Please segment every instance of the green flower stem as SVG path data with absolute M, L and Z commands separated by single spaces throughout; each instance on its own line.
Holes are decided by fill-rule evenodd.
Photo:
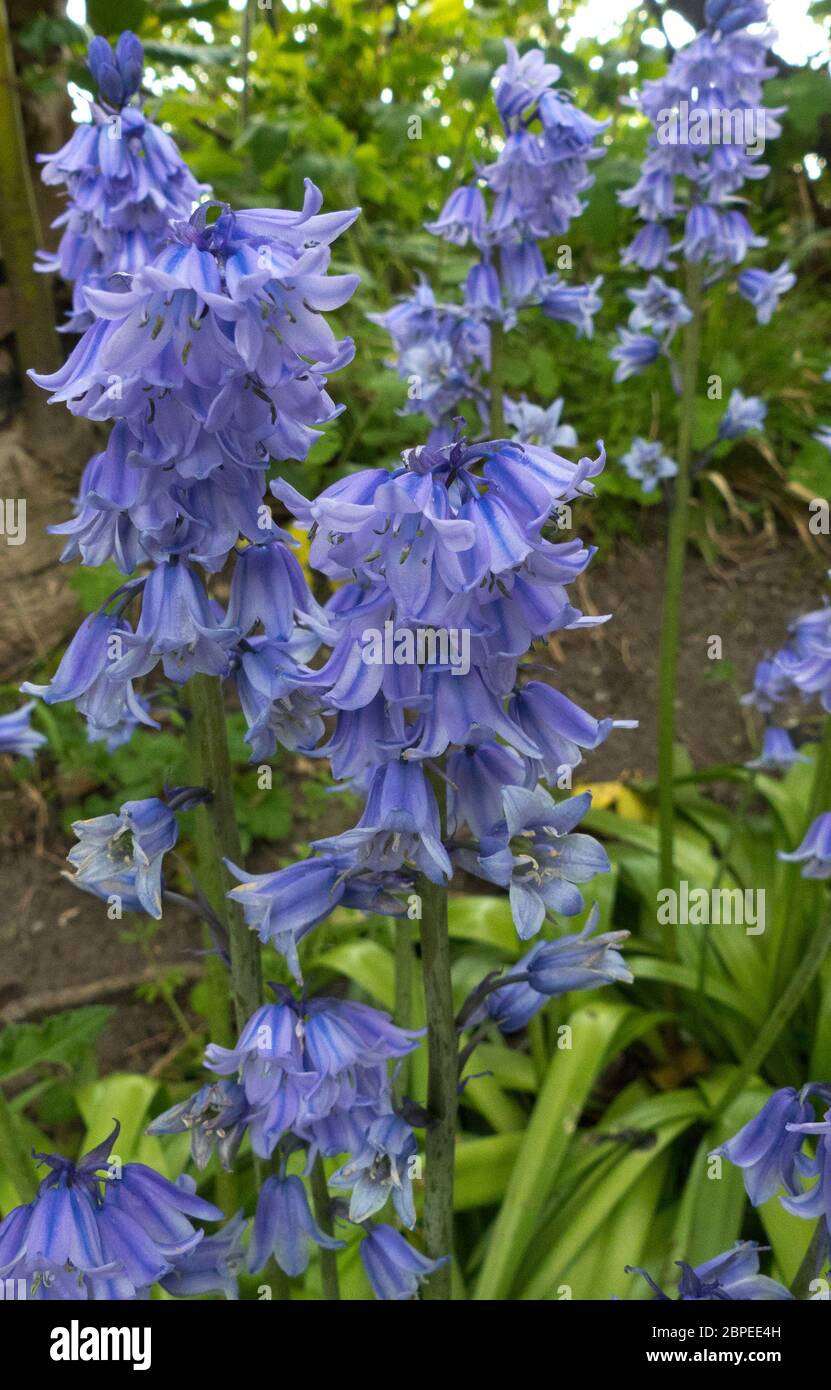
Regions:
M 420 874 L 415 888 L 421 899 L 420 939 L 428 1034 L 428 1082 L 427 1107 L 430 1117 L 425 1144 L 426 1164 L 423 1227 L 426 1250 L 432 1259 L 453 1255 L 453 1202 L 458 1073 L 458 1042 L 455 1024 L 450 967 L 447 887 L 433 883 Z M 452 1258 L 426 1281 L 421 1294 L 425 1300 L 448 1301 L 453 1297 Z M 446 785 L 438 778 L 433 778 L 433 784 L 439 808 L 442 840 L 446 834 Z
M 322 1157 L 318 1155 L 312 1168 L 310 1179 L 315 1216 L 320 1229 L 330 1237 L 334 1235 L 334 1226 L 331 1209 L 331 1204 Z M 325 1301 L 340 1301 L 340 1293 L 336 1251 L 319 1248 L 319 1255 L 323 1295 Z
M 505 365 L 504 342 L 504 331 L 501 322 L 493 321 L 490 326 L 490 376 L 489 380 L 490 396 L 490 432 L 493 439 L 504 438 L 505 430 L 504 407 L 504 371 Z
M 701 268 L 691 265 L 687 271 L 686 299 L 693 316 L 683 330 L 683 346 L 675 495 L 669 530 L 661 632 L 658 718 L 659 768 L 659 888 L 675 887 L 674 844 L 674 777 L 675 707 L 684 568 L 689 521 L 690 465 L 694 427 L 702 313 Z M 668 960 L 674 960 L 678 951 L 672 924 L 666 924 L 664 938 L 665 955 Z
M 813 1282 L 822 1275 L 823 1268 L 828 1265 L 829 1233 L 824 1214 L 818 1221 L 807 1251 L 801 1263 L 790 1289 L 794 1299 L 804 1301 L 809 1299 L 811 1291 L 810 1287 Z
M 228 932 L 231 963 L 232 998 L 237 1027 L 240 1031 L 262 1001 L 261 955 L 257 936 L 245 926 L 239 908 L 228 901 L 225 894 L 233 884 L 223 862 L 226 857 L 239 865 L 242 854 L 233 801 L 232 771 L 228 745 L 224 705 L 219 678 L 198 674 L 187 683 L 190 717 L 188 729 L 191 778 L 194 784 L 207 787 L 212 794 L 212 801 L 195 809 L 195 836 L 200 883 L 217 917 Z M 216 978 L 209 973 L 209 984 Z M 214 956 L 208 960 L 219 965 Z
M 413 1025 L 413 991 L 414 961 L 412 924 L 408 918 L 393 919 L 392 927 L 395 944 L 394 958 L 395 964 L 395 993 L 393 1015 L 395 1023 L 401 1028 L 408 1029 Z M 397 1101 L 408 1093 L 410 1069 L 406 1055 L 398 1063 L 395 1093 Z
M 38 1185 L 32 1160 L 20 1133 L 15 1117 L 1 1089 L 0 1091 L 0 1169 L 9 1178 L 16 1190 L 21 1202 L 25 1204 L 34 1198 Z
M 723 1113 L 759 1069 L 778 1039 L 812 984 L 826 957 L 831 943 L 831 913 L 829 913 L 810 938 L 799 962 L 777 1001 L 769 1011 L 759 1034 L 733 1078 L 717 1106 L 713 1118 Z

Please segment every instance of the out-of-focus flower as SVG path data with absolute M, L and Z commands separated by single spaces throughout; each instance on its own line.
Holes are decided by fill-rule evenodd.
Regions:
M 31 715 L 35 705 L 35 701 L 30 701 L 11 713 L 0 716 L 0 754 L 8 754 L 25 757 L 32 760 L 37 750 L 47 742 L 46 736 L 31 727 Z
M 674 477 L 677 472 L 677 463 L 663 452 L 663 447 L 660 441 L 648 441 L 636 435 L 630 448 L 621 458 L 621 463 L 630 478 L 640 482 L 645 493 L 653 491 L 663 479 Z
M 741 273 L 738 279 L 738 287 L 740 294 L 752 304 L 756 312 L 757 321 L 762 325 L 767 324 L 778 307 L 779 299 L 795 285 L 796 277 L 791 270 L 788 262 L 784 261 L 774 272 L 767 272 L 758 268 L 749 269 Z
M 717 437 L 721 440 L 730 440 L 739 438 L 752 431 L 763 431 L 768 406 L 758 397 L 746 397 L 737 389 L 732 391 L 726 411 L 719 424 Z
M 813 821 L 800 845 L 792 852 L 777 851 L 778 857 L 783 861 L 800 863 L 804 865 L 801 872 L 803 877 L 813 879 L 823 879 L 831 877 L 831 811 L 822 813 Z

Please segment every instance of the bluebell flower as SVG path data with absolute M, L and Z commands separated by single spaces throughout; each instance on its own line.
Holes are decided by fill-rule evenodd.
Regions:
M 823 879 L 831 877 L 831 811 L 822 813 L 813 821 L 800 845 L 792 852 L 777 851 L 778 858 L 787 862 L 801 863 L 805 866 L 801 869 L 802 877 L 812 879 Z
M 704 265 L 707 284 L 724 275 L 728 267 L 740 265 L 750 249 L 766 246 L 737 204 L 744 182 L 765 177 L 769 167 L 760 161 L 766 141 L 781 134 L 780 110 L 763 107 L 763 85 L 777 70 L 767 62 L 772 31 L 750 34 L 746 28 L 766 16 L 764 0 L 709 0 L 705 28 L 674 53 L 667 72 L 659 78 L 647 80 L 630 101 L 651 123 L 646 152 L 636 184 L 618 194 L 621 205 L 635 209 L 644 224 L 622 255 L 622 263 L 651 271 L 677 269 L 673 255 L 679 251 L 689 263 Z M 679 293 L 671 290 L 665 305 L 669 320 L 665 329 L 649 324 L 649 308 L 655 287 L 652 281 L 645 291 L 629 292 L 638 307 L 630 317 L 631 331 L 652 326 L 665 337 L 665 348 L 679 323 L 686 321 Z M 748 271 L 739 276 L 739 290 L 755 301 L 765 323 L 776 301 L 776 291 L 790 287 L 785 275 Z M 611 355 L 620 363 L 614 379 L 623 381 L 627 372 L 626 339 Z
M 605 741 L 614 728 L 637 728 L 637 721 L 597 720 L 553 687 L 539 681 L 530 681 L 511 697 L 508 710 L 511 716 L 540 750 L 542 769 L 547 777 L 556 778 L 565 767 L 574 768 L 582 761 L 582 750 L 593 750 Z
M 744 271 L 738 278 L 738 290 L 754 307 L 759 324 L 767 324 L 778 307 L 779 299 L 796 284 L 796 276 L 792 273 L 788 262 L 784 261 L 775 271 L 769 272 L 756 268 Z
M 671 237 L 668 228 L 660 223 L 649 223 L 638 232 L 630 245 L 622 252 L 621 261 L 623 265 L 634 264 L 645 270 L 663 269 L 668 270 L 676 269 L 676 263 L 671 258 Z
M 465 285 L 465 303 L 470 313 L 487 321 L 501 321 L 504 316 L 500 283 L 496 270 L 491 264 L 483 261 L 474 264 L 469 272 Z
M 617 331 L 619 344 L 611 350 L 610 357 L 618 363 L 614 375 L 615 382 L 620 383 L 642 372 L 657 359 L 661 352 L 661 343 L 651 335 L 618 327 Z
M 552 998 L 569 992 L 596 988 L 605 984 L 620 983 L 631 983 L 634 977 L 625 964 L 619 949 L 630 933 L 623 931 L 615 931 L 594 935 L 599 915 L 596 905 L 590 913 L 585 926 L 579 934 L 541 943 L 533 958 L 525 966 L 531 987 L 547 998 Z
M 136 696 L 129 677 L 115 678 L 113 672 L 115 664 L 123 654 L 125 639 L 133 633 L 125 619 L 100 612 L 89 616 L 84 620 L 68 646 L 50 683 L 42 686 L 26 682 L 20 687 L 23 692 L 39 696 L 48 704 L 72 700 L 96 731 L 120 729 L 127 719 L 153 727 L 158 727 Z
M 388 1061 L 408 1054 L 417 1044 L 417 1034 L 396 1027 L 386 1014 L 362 1004 L 325 998 L 295 1000 L 288 989 L 276 987 L 277 1003 L 262 1005 L 248 1021 L 232 1050 L 211 1043 L 205 1051 L 205 1065 L 220 1076 L 238 1075 L 251 1111 L 249 1126 L 254 1152 L 268 1158 L 284 1134 L 292 1133 L 328 1156 L 361 1145 L 371 1121 L 391 1110 Z
M 734 389 L 731 394 L 726 411 L 719 424 L 717 437 L 721 440 L 730 440 L 739 438 L 752 431 L 763 431 L 767 407 L 760 398 L 751 396 L 745 397 L 740 390 Z
M 374 772 L 368 791 L 364 811 L 356 827 L 332 838 L 311 842 L 314 849 L 339 856 L 355 856 L 355 865 L 379 873 L 393 873 L 411 865 L 435 883 L 442 883 L 452 878 L 452 865 L 442 841 L 436 798 L 422 767 L 418 763 L 395 760 L 383 765 Z
M 227 1221 L 219 1231 L 202 1239 L 189 1253 L 178 1259 L 172 1271 L 160 1280 L 161 1287 L 175 1297 L 197 1297 L 212 1293 L 222 1293 L 226 1299 L 236 1301 L 239 1297 L 238 1274 L 244 1263 L 243 1238 L 248 1225 L 241 1211 Z
M 47 743 L 46 736 L 31 727 L 31 715 L 35 705 L 35 701 L 30 701 L 11 713 L 0 716 L 0 754 L 9 754 L 25 757 L 32 760 L 37 749 Z
M 677 1301 L 785 1301 L 793 1298 L 789 1290 L 774 1280 L 759 1273 L 759 1247 L 755 1241 L 739 1242 L 732 1250 L 692 1268 L 687 1262 L 677 1261 L 682 1273 L 679 1281 Z M 626 1273 L 639 1273 L 644 1277 L 658 1300 L 669 1301 L 669 1297 L 643 1268 L 626 1266 Z
M 246 1131 L 249 1115 L 249 1109 L 243 1088 L 235 1082 L 226 1080 L 208 1083 L 187 1099 L 174 1105 L 153 1120 L 145 1132 L 150 1136 L 190 1132 L 192 1158 L 199 1170 L 206 1167 L 215 1148 L 223 1168 L 229 1172 Z
M 824 1113 L 823 1120 L 818 1122 L 812 1117 L 807 1120 L 788 1122 L 788 1129 L 802 1141 L 806 1135 L 819 1136 L 814 1158 L 808 1161 L 808 1175 L 817 1179 L 812 1187 L 798 1195 L 790 1195 L 781 1198 L 782 1206 L 793 1214 L 809 1219 L 824 1218 L 828 1235 L 828 1254 L 831 1255 L 831 1108 Z M 823 1095 L 826 1101 L 831 1100 L 831 1087 L 822 1085 L 811 1088 Z
M 778 660 L 758 662 L 754 675 L 754 689 L 741 697 L 741 704 L 752 705 L 762 713 L 769 714 L 786 698 L 791 688 L 791 684 Z
M 454 852 L 454 860 L 467 871 L 509 889 L 512 914 L 521 940 L 537 935 L 549 910 L 570 917 L 584 910 L 583 894 L 577 886 L 608 870 L 609 859 L 601 845 L 589 835 L 571 833 L 591 805 L 591 795 L 586 792 L 557 803 L 540 786 L 533 790 L 509 785 L 502 792 L 504 821 L 483 838 L 478 852 L 461 849 Z
M 171 1272 L 178 1261 L 192 1252 L 204 1235 L 189 1219 L 220 1220 L 219 1209 L 195 1195 L 189 1187 L 174 1184 L 141 1163 L 127 1163 L 116 1173 L 105 1173 L 119 1127 L 110 1137 L 75 1163 L 58 1155 L 36 1155 L 50 1169 L 32 1202 L 12 1210 L 0 1225 L 0 1277 L 27 1278 L 72 1274 L 90 1297 L 130 1299 Z M 62 1278 L 52 1296 L 77 1297 Z
M 331 1187 L 351 1190 L 349 1217 L 353 1222 L 362 1223 L 382 1210 L 391 1195 L 396 1213 L 403 1225 L 409 1229 L 415 1226 L 415 1210 L 412 1185 L 412 1163 L 418 1152 L 415 1137 L 409 1124 L 397 1115 L 392 1113 L 378 1117 L 368 1128 L 364 1145 L 329 1178 Z
M 472 737 L 466 747 L 449 752 L 446 767 L 448 782 L 447 812 L 449 833 L 455 834 L 466 824 L 478 839 L 488 834 L 503 816 L 502 789 L 507 785 L 530 786 L 534 779 L 530 763 L 514 750 L 480 734 Z
M 229 862 L 227 867 L 240 884 L 227 895 L 242 908 L 247 926 L 256 932 L 264 944 L 270 942 L 284 957 L 296 980 L 302 979 L 298 948 L 305 936 L 328 917 L 338 905 L 391 915 L 398 915 L 404 909 L 394 894 L 406 885 L 407 880 L 395 875 L 380 876 L 363 870 L 348 853 L 316 854 L 280 870 L 262 874 L 249 874 Z
M 486 995 L 483 1006 L 467 1022 L 473 1022 L 487 1014 L 504 1033 L 511 1034 L 522 1030 L 550 999 L 572 991 L 598 988 L 611 983 L 632 983 L 633 977 L 618 950 L 630 934 L 624 930 L 594 936 L 599 914 L 596 905 L 589 915 L 586 925 L 580 933 L 537 943 L 511 968 L 508 976 L 528 976 L 497 987 Z
M 535 405 L 524 397 L 517 403 L 505 397 L 504 406 L 505 420 L 513 429 L 515 439 L 521 443 L 531 443 L 553 451 L 562 448 L 570 448 L 577 445 L 577 434 L 571 426 L 561 423 L 564 401 L 562 397 L 557 398 L 547 408 Z
M 621 458 L 621 463 L 630 478 L 640 482 L 644 492 L 651 492 L 656 488 L 661 480 L 676 476 L 678 464 L 663 452 L 663 447 L 660 441 L 649 441 L 637 436 L 632 441 L 631 447 Z
M 756 1115 L 733 1138 L 712 1150 L 743 1170 L 743 1178 L 748 1197 L 755 1207 L 769 1200 L 781 1186 L 788 1194 L 795 1195 L 801 1192 L 800 1180 L 810 1172 L 810 1165 L 802 1153 L 803 1133 L 790 1130 L 792 1124 L 800 1125 L 813 1118 L 813 1111 L 807 1099 L 810 1086 L 798 1092 L 790 1086 L 774 1092 Z
M 592 338 L 593 334 L 593 322 L 602 305 L 598 290 L 603 278 L 599 277 L 589 284 L 571 285 L 564 282 L 557 274 L 545 277 L 538 287 L 539 301 L 544 315 L 555 320 L 570 323 L 575 327 L 578 337 Z
M 416 1251 L 397 1230 L 387 1225 L 377 1224 L 369 1227 L 360 1245 L 361 1260 L 376 1298 L 386 1301 L 404 1301 L 416 1298 L 421 1282 L 449 1261 L 449 1255 L 432 1261 Z
M 632 330 L 638 332 L 645 329 L 668 335 L 691 319 L 692 315 L 680 291 L 668 285 L 657 275 L 651 275 L 645 288 L 627 290 L 627 296 L 635 306 L 629 317 L 629 325 Z
M 197 574 L 184 563 L 163 562 L 152 570 L 143 589 L 141 613 L 135 634 L 126 633 L 123 638 L 124 655 L 111 664 L 111 673 L 114 678 L 125 677 L 130 679 L 147 674 L 161 661 L 164 674 L 174 683 L 183 684 L 197 672 L 222 677 L 229 672 L 229 648 L 235 644 L 239 634 L 224 624 L 222 616 L 215 613 Z
M 459 246 L 465 246 L 469 239 L 478 244 L 482 244 L 487 213 L 481 189 L 473 185 L 456 188 L 448 198 L 438 218 L 434 221 L 425 224 L 427 230 Z
M 576 284 L 548 272 L 537 241 L 565 233 L 584 207 L 581 195 L 594 183 L 588 166 L 605 152 L 596 142 L 607 125 L 578 110 L 564 91 L 553 88 L 561 73 L 538 48 L 520 56 L 511 41 L 506 39 L 506 61 L 497 72 L 495 98 L 505 137 L 495 161 L 477 170 L 478 181 L 453 189 L 438 218 L 425 224 L 432 233 L 461 246 L 473 241 L 483 256 L 467 276 L 464 306 L 440 305 L 424 281 L 409 301 L 373 318 L 389 330 L 397 352 L 396 370 L 410 385 L 404 412 L 421 411 L 442 431 L 450 428 L 464 401 L 474 403 L 484 423 L 488 418 L 489 322 L 500 321 L 506 333 L 517 327 L 519 308 L 539 305 L 546 316 L 572 324 L 580 335 L 591 336 L 594 317 L 600 307 L 599 278 L 589 285 Z
M 139 90 L 143 75 L 143 47 L 132 31 L 124 31 L 120 36 L 114 53 L 107 40 L 99 36 L 93 37 L 88 50 L 88 66 L 93 78 L 103 97 L 112 108 L 119 108 L 127 103 Z
M 729 34 L 753 24 L 763 23 L 767 17 L 767 0 L 705 0 L 704 15 L 708 28 Z
M 495 103 L 504 122 L 509 123 L 513 118 L 522 116 L 530 106 L 534 105 L 548 88 L 558 81 L 562 71 L 557 65 L 546 62 L 544 53 L 539 49 L 531 49 L 521 56 L 516 46 L 510 39 L 505 39 L 506 61 L 495 72 Z
M 174 847 L 179 834 L 175 813 L 156 797 L 123 803 L 118 814 L 110 814 L 72 823 L 78 841 L 66 857 L 75 870 L 74 882 L 108 898 L 113 882 L 122 879 L 145 912 L 157 920 L 162 917 L 162 862 L 165 854 Z
M 329 1236 L 319 1228 L 311 1213 L 304 1183 L 298 1176 L 269 1176 L 259 1191 L 248 1258 L 249 1273 L 260 1272 L 272 1255 L 281 1269 L 291 1278 L 304 1274 L 309 1264 L 309 1247 L 312 1242 L 327 1250 L 343 1249 L 346 1242 Z
M 787 771 L 794 763 L 801 762 L 805 763 L 809 760 L 797 751 L 789 733 L 786 729 L 772 724 L 765 727 L 762 752 L 756 759 L 746 762 L 745 767 L 766 771 Z
M 331 638 L 334 634 L 320 606 L 312 596 L 297 558 L 287 546 L 277 541 L 245 548 L 238 554 L 231 583 L 228 606 L 225 621 L 228 626 L 245 637 L 260 623 L 269 639 L 285 642 L 291 638 L 298 623 L 317 631 L 321 636 Z

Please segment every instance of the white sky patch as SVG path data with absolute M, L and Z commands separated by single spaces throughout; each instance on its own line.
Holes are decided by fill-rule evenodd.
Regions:
M 770 22 L 779 35 L 773 50 L 787 62 L 796 65 L 803 64 L 829 49 L 829 30 L 808 15 L 810 0 L 769 0 Z M 587 0 L 575 13 L 569 24 L 563 47 L 571 53 L 582 40 L 594 39 L 602 44 L 611 41 L 619 35 L 622 26 L 628 15 L 639 7 L 640 0 Z M 671 44 L 676 48 L 688 43 L 695 33 L 692 27 L 677 11 L 667 10 L 664 16 L 664 28 Z M 654 24 L 644 35 L 647 46 L 663 47 L 663 34 Z M 556 0 L 549 0 L 549 11 L 555 13 L 560 8 Z

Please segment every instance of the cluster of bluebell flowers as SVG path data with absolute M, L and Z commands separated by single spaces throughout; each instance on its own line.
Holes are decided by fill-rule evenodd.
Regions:
M 646 83 L 630 100 L 652 125 L 639 181 L 619 195 L 621 204 L 636 211 L 644 225 L 622 255 L 623 264 L 650 272 L 646 287 L 626 292 L 634 306 L 612 352 L 616 383 L 645 371 L 660 358 L 668 362 L 674 387 L 680 391 L 680 372 L 672 350 L 673 336 L 690 320 L 692 312 L 681 291 L 662 277 L 678 269 L 678 258 L 701 269 L 705 287 L 724 277 L 744 261 L 749 251 L 766 246 L 766 239 L 755 234 L 740 204 L 744 182 L 764 178 L 769 168 L 761 161 L 766 141 L 779 135 L 781 111 L 763 107 L 763 83 L 777 71 L 767 60 L 773 32 L 757 28 L 768 18 L 766 0 L 708 0 L 704 10 L 705 28 L 675 53 L 666 75 Z M 739 272 L 736 289 L 753 306 L 759 323 L 768 323 L 781 297 L 796 281 L 786 262 L 773 272 L 754 267 Z M 718 432 L 717 441 L 737 438 L 764 425 L 764 403 L 734 392 Z
M 480 259 L 469 269 L 461 303 L 437 303 L 432 287 L 423 279 L 410 297 L 374 319 L 390 332 L 396 354 L 396 370 L 410 385 L 405 413 L 424 413 L 433 425 L 430 442 L 447 442 L 463 402 L 475 403 L 486 429 L 490 414 L 491 325 L 498 324 L 507 332 L 517 327 L 521 310 L 536 306 L 549 318 L 572 324 L 579 335 L 590 336 L 600 303 L 598 279 L 590 284 L 574 283 L 547 267 L 540 243 L 565 234 L 584 206 L 581 196 L 594 182 L 588 166 L 606 151 L 595 143 L 609 122 L 597 121 L 575 107 L 567 93 L 556 85 L 562 72 L 536 47 L 520 55 L 515 45 L 506 39 L 506 60 L 494 76 L 494 97 L 502 129 L 502 143 L 495 161 L 478 169 L 476 179 L 455 189 L 427 230 L 458 246 L 474 246 Z M 559 424 L 561 404 L 553 403 L 556 419 L 533 419 L 535 441 L 550 447 L 576 443 Z M 506 421 L 515 426 L 517 439 L 528 439 L 526 411 L 506 398 L 502 404 Z
M 353 345 L 336 339 L 325 316 L 352 295 L 356 277 L 329 275 L 330 247 L 357 212 L 322 213 L 320 192 L 309 182 L 302 211 L 242 210 L 204 202 L 188 215 L 172 215 L 157 250 L 116 278 L 80 287 L 91 322 L 59 372 L 33 378 L 76 415 L 113 424 L 106 446 L 86 466 L 75 517 L 54 530 L 67 537 L 64 558 L 118 565 L 125 581 L 80 627 L 49 685 L 25 688 L 49 702 L 74 700 L 94 736 L 118 742 L 151 718 L 152 690 L 135 686 L 150 676 L 181 686 L 198 674 L 235 681 L 254 760 L 270 757 L 277 743 L 330 760 L 334 776 L 366 799 L 354 828 L 312 843 L 310 858 L 265 875 L 228 865 L 239 884 L 230 892 L 249 928 L 284 957 L 297 986 L 303 986 L 302 942 L 337 906 L 397 916 L 409 911 L 424 882 L 446 887 L 458 868 L 506 890 L 521 941 L 584 912 L 584 886 L 610 866 L 602 845 L 578 828 L 591 803 L 588 793 L 556 800 L 544 783 L 569 787 L 572 770 L 609 735 L 617 721 L 593 718 L 538 675 L 528 653 L 552 634 L 605 620 L 581 614 L 568 590 L 592 560 L 593 549 L 560 534 L 559 509 L 591 494 L 605 454 L 571 463 L 554 450 L 575 443 L 556 402 L 545 410 L 521 401 L 507 408 L 517 438 L 473 444 L 447 426 L 460 398 L 434 409 L 440 433 L 393 468 L 356 471 L 310 501 L 279 478 L 270 490 L 310 535 L 310 564 L 337 586 L 325 608 L 318 604 L 263 494 L 269 461 L 305 457 L 320 427 L 339 413 L 326 389 L 328 375 L 351 359 Z M 244 1140 L 272 1169 L 260 1189 L 247 1261 L 254 1273 L 273 1257 L 289 1277 L 304 1272 L 313 1244 L 328 1252 L 343 1245 L 311 1212 L 303 1177 L 319 1159 L 340 1160 L 328 1182 L 343 1196 L 332 1209 L 362 1229 L 361 1258 L 378 1298 L 409 1299 L 443 1261 L 420 1255 L 394 1227 L 377 1221 L 388 1205 L 406 1230 L 415 1224 L 416 1125 L 431 1118 L 394 1095 L 392 1069 L 419 1041 L 375 1008 L 279 986 L 245 1023 L 235 1048 L 209 1044 L 204 1061 L 214 1078 L 152 1123 L 154 1134 L 189 1132 L 198 1168 L 215 1153 L 230 1168 Z M 564 233 L 579 210 L 601 129 L 551 86 L 560 74 L 535 51 L 520 58 L 511 45 L 495 91 L 506 144 L 481 178 L 494 197 L 490 214 L 476 184 L 455 193 L 431 230 L 479 250 L 448 360 L 454 365 L 496 317 L 508 329 L 526 304 L 590 331 L 596 287 L 571 287 L 545 271 L 537 240 Z M 163 910 L 163 860 L 178 842 L 177 812 L 209 792 L 181 787 L 78 824 L 70 859 L 78 886 L 157 919 Z M 579 934 L 541 942 L 516 972 L 476 997 L 465 1021 L 503 1026 L 529 1011 L 510 991 L 526 985 L 536 1000 L 631 979 L 619 952 L 626 933 L 596 934 L 596 914 Z M 116 1297 L 168 1278 L 174 1291 L 231 1287 L 243 1239 L 236 1217 L 209 1245 L 187 1235 L 164 1270 L 148 1258 Z M 90 57 L 104 100 L 130 102 L 138 83 L 135 50 L 126 42 Z M 50 1159 L 74 1215 L 78 1187 L 104 1210 L 119 1202 L 97 1176 L 101 1155 L 76 1165 Z M 416 304 L 393 311 L 399 323 L 425 325 L 437 309 L 424 286 Z M 227 604 L 212 597 L 210 580 L 232 560 Z M 40 1251 L 37 1240 L 26 1256 L 73 1260 L 67 1245 Z M 182 1179 L 183 1211 L 208 1216 Z M 77 1266 L 86 1278 L 110 1271 L 98 1263 Z M 171 1204 L 160 1190 L 155 1219 Z
M 421 1280 L 439 1266 L 420 1255 L 397 1231 L 374 1220 L 390 1202 L 400 1223 L 409 1230 L 416 1224 L 413 1183 L 418 1148 L 411 1124 L 395 1106 L 390 1065 L 417 1047 L 419 1034 L 396 1027 L 385 1013 L 360 1003 L 319 996 L 296 998 L 289 988 L 274 985 L 276 1002 L 263 1005 L 248 1021 L 233 1049 L 209 1044 L 204 1065 L 223 1080 L 209 1084 L 153 1121 L 150 1134 L 190 1133 L 194 1162 L 204 1169 L 215 1147 L 224 1166 L 230 1168 L 246 1132 L 255 1153 L 276 1166 L 260 1188 L 247 1259 L 249 1271 L 260 1272 L 272 1257 L 290 1278 L 306 1272 L 311 1244 L 338 1251 L 346 1242 L 323 1231 L 310 1210 L 305 1183 L 288 1165 L 302 1153 L 307 1174 L 317 1158 L 346 1158 L 328 1180 L 333 1188 L 350 1193 L 342 1218 L 362 1228 L 360 1252 L 370 1283 L 379 1299 L 413 1297 Z
M 824 1221 L 828 1237 L 825 1258 L 831 1261 L 831 1083 L 808 1083 L 797 1092 L 793 1087 L 782 1088 L 771 1095 L 758 1113 L 733 1137 L 714 1151 L 741 1169 L 748 1197 L 754 1206 L 759 1206 L 784 1189 L 780 1200 L 783 1207 L 795 1215 L 814 1220 L 819 1218 Z M 815 1098 L 827 1107 L 821 1120 L 817 1120 L 811 1100 Z M 805 1142 L 811 1135 L 818 1139 L 813 1153 L 805 1153 Z
M 127 577 L 148 563 L 152 571 L 129 578 L 104 609 L 83 622 L 49 686 L 28 688 L 50 702 L 71 699 L 88 719 L 91 734 L 117 740 L 153 718 L 132 684 L 160 667 L 167 680 L 181 685 L 197 672 L 236 679 L 255 757 L 271 754 L 278 739 L 292 748 L 315 742 L 321 729 L 296 678 L 331 629 L 311 594 L 287 533 L 277 526 L 263 497 L 268 460 L 305 457 L 321 425 L 339 412 L 326 391 L 326 375 L 352 357 L 352 340 L 337 341 L 324 314 L 349 299 L 356 277 L 329 275 L 330 244 L 354 218 L 357 212 L 322 214 L 320 192 L 308 182 L 301 212 L 201 206 L 187 219 L 170 221 L 167 241 L 157 256 L 118 288 L 84 291 L 95 319 L 58 373 L 34 379 L 77 414 L 115 422 L 105 447 L 85 468 L 76 516 L 54 530 L 68 538 L 63 559 L 79 556 L 87 566 L 114 561 Z M 232 553 L 236 559 L 227 612 L 208 593 L 204 576 L 221 570 Z M 140 603 L 140 615 L 131 622 L 130 609 Z
M 758 710 L 764 717 L 765 724 L 762 753 L 749 766 L 768 771 L 787 771 L 796 761 L 807 761 L 795 745 L 790 729 L 785 726 L 788 702 L 798 698 L 803 706 L 818 700 L 824 715 L 831 713 L 831 606 L 826 601 L 822 607 L 800 616 L 790 626 L 788 639 L 783 646 L 757 664 L 752 690 L 742 697 L 742 703 Z M 823 834 L 824 819 L 821 815 L 806 840 L 807 849 L 827 847 Z M 817 858 L 812 854 L 798 853 L 792 857 Z M 809 875 L 815 877 L 826 876 L 815 869 Z M 831 859 L 826 856 L 831 870 Z
M 63 229 L 57 251 L 40 254 L 35 268 L 46 273 L 56 273 L 73 285 L 72 311 L 63 331 L 81 332 L 93 322 L 94 313 L 86 298 L 86 289 L 114 289 L 121 274 L 132 274 L 154 259 L 167 237 L 169 219 L 186 217 L 208 191 L 193 178 L 172 138 L 142 110 L 143 46 L 132 32 L 123 32 L 114 50 L 104 37 L 95 37 L 89 46 L 88 67 L 99 97 L 90 104 L 90 120 L 79 125 L 65 146 L 53 154 L 39 155 L 44 183 L 66 188 L 67 206 L 52 225 Z
M 181 1295 L 219 1290 L 233 1295 L 232 1252 L 241 1232 L 240 1217 L 231 1222 L 217 1235 L 209 1237 L 192 1220 L 221 1221 L 222 1211 L 196 1194 L 194 1181 L 184 1176 L 175 1184 L 142 1163 L 120 1164 L 112 1151 L 120 1129 L 117 1123 L 112 1135 L 76 1162 L 54 1154 L 38 1154 L 39 1161 L 49 1169 L 31 1202 L 14 1208 L 0 1224 L 0 1278 L 25 1281 L 28 1297 L 41 1300 L 128 1300 L 145 1297 L 154 1283 Z

